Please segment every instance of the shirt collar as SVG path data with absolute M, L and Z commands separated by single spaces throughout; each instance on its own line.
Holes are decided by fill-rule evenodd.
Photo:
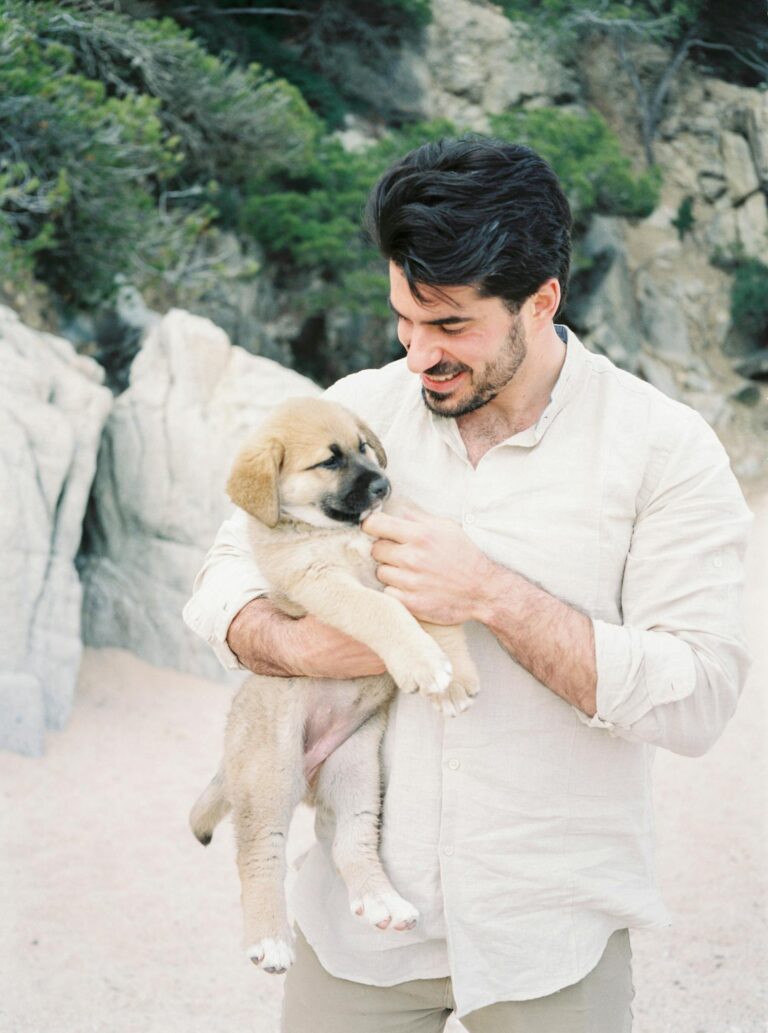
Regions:
M 585 365 L 586 350 L 576 335 L 567 327 L 557 324 L 555 328 L 560 338 L 565 340 L 566 350 L 565 359 L 547 405 L 535 424 L 499 443 L 494 448 L 509 446 L 522 447 L 532 447 L 538 443 L 559 414 L 577 392 Z M 426 409 L 420 396 L 419 404 L 424 407 L 435 431 L 453 450 L 466 459 L 466 450 L 455 419 L 443 417 Z M 422 392 L 419 386 L 419 397 Z

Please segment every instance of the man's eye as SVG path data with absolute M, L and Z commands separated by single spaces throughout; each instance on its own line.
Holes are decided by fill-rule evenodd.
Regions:
M 444 325 L 442 328 L 444 334 L 450 336 L 454 336 L 462 333 L 466 330 L 465 326 L 456 327 L 450 328 Z

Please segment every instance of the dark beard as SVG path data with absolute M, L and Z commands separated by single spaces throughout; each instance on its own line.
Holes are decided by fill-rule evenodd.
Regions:
M 452 418 L 456 418 L 475 411 L 494 399 L 511 381 L 521 366 L 527 354 L 527 345 L 522 325 L 518 317 L 512 324 L 503 350 L 491 364 L 483 371 L 481 378 L 475 386 L 474 393 L 460 402 L 451 403 L 451 397 L 432 392 L 422 386 L 422 399 L 429 410 L 438 415 Z M 426 372 L 439 376 L 452 371 L 441 363 Z

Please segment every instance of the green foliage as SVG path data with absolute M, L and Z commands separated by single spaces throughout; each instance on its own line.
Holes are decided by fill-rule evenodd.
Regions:
M 255 8 L 249 1 L 206 0 L 191 7 L 183 3 L 163 4 L 169 16 L 192 29 L 213 53 L 230 52 L 243 64 L 255 61 L 296 86 L 310 107 L 333 129 L 341 127 L 346 111 L 361 106 L 345 60 L 339 60 L 343 50 L 354 55 L 354 63 L 374 74 L 384 75 L 392 57 L 391 48 L 419 33 L 431 18 L 431 0 L 384 0 L 376 4 L 360 4 L 352 0 L 277 0 L 265 9 Z
M 657 203 L 660 186 L 660 174 L 656 168 L 641 174 L 635 174 L 627 157 L 622 153 L 618 139 L 595 111 L 584 115 L 553 108 L 541 108 L 528 111 L 508 112 L 491 118 L 491 126 L 496 136 L 526 144 L 542 155 L 553 167 L 563 185 L 572 207 L 576 232 L 583 230 L 591 214 L 597 213 L 635 218 L 648 216 Z
M 736 264 L 731 290 L 731 318 L 733 325 L 761 346 L 768 346 L 768 265 L 755 258 L 744 258 Z
M 22 263 L 33 261 L 39 276 L 63 293 L 69 292 L 91 301 L 110 289 L 114 273 L 129 268 L 134 250 L 140 249 L 155 208 L 151 182 L 164 182 L 178 165 L 178 151 L 173 141 L 164 139 L 155 101 L 145 96 L 109 97 L 103 85 L 74 72 L 69 50 L 37 36 L 30 4 L 9 3 L 0 30 L 0 130 L 16 160 L 1 159 L 4 245 Z
M 456 132 L 449 122 L 436 121 L 412 126 L 359 153 L 347 153 L 336 138 L 328 137 L 320 140 L 312 159 L 304 165 L 276 176 L 256 178 L 251 182 L 241 210 L 239 229 L 255 237 L 278 266 L 288 273 L 295 270 L 315 273 L 315 287 L 304 297 L 308 311 L 341 302 L 350 310 L 364 309 L 385 315 L 385 282 L 378 255 L 362 236 L 361 217 L 368 194 L 375 180 L 397 156 L 422 143 Z
M 671 220 L 671 224 L 678 230 L 678 239 L 683 240 L 687 233 L 691 231 L 695 223 L 695 219 L 693 213 L 694 198 L 691 196 L 686 196 L 680 203 L 675 219 Z
M 207 52 L 172 21 L 139 21 L 87 4 L 87 14 L 61 5 L 8 0 L 0 27 L 0 132 L 7 143 L 0 165 L 0 248 L 5 265 L 20 272 L 29 269 L 67 300 L 91 305 L 113 294 L 117 276 L 127 276 L 139 287 L 172 282 L 189 269 L 189 258 L 216 214 L 214 174 L 226 184 L 241 184 L 255 169 L 265 173 L 303 159 L 311 150 L 318 126 L 297 91 L 255 68 L 235 69 Z
M 729 0 L 577 0 L 500 0 L 500 5 L 510 19 L 534 23 L 570 48 L 584 30 L 597 30 L 614 35 L 620 34 L 628 41 L 650 40 L 676 48 L 691 40 L 690 53 L 694 60 L 722 77 L 751 86 L 765 83 L 768 73 L 768 24 L 764 0 L 740 0 L 735 4 Z

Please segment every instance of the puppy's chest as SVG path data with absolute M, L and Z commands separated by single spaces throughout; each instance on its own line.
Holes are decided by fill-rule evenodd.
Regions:
M 376 564 L 371 553 L 373 542 L 371 538 L 360 531 L 354 531 L 344 538 L 336 547 L 339 564 L 348 569 L 367 587 L 379 590 L 383 587 L 376 577 Z

